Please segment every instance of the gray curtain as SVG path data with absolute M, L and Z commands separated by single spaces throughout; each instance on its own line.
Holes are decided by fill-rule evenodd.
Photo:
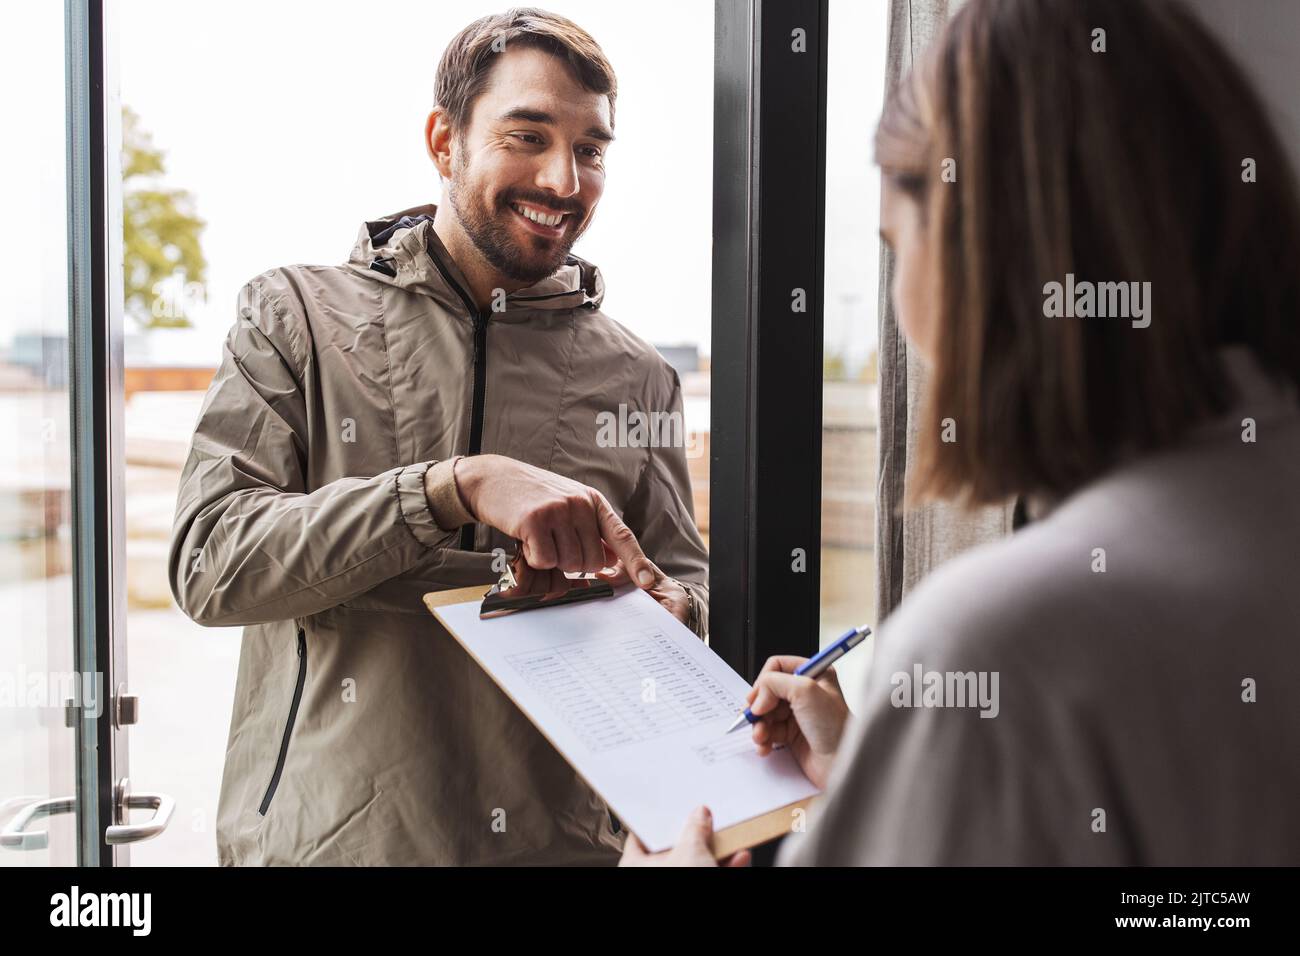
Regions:
M 1007 534 L 1012 530 L 1013 505 L 969 511 L 942 502 L 902 512 L 901 506 L 906 488 L 908 465 L 913 458 L 918 428 L 915 415 L 924 386 L 925 369 L 911 352 L 898 326 L 889 294 L 894 266 L 892 254 L 883 247 L 880 261 L 879 346 L 879 397 L 880 405 L 876 504 L 877 620 L 882 622 L 930 570 L 961 551 Z M 964 0 L 890 0 L 886 69 L 886 92 L 891 91 Z

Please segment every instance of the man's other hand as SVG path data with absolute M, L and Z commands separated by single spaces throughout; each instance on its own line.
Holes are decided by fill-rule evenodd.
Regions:
M 689 624 L 690 599 L 684 586 L 674 579 L 666 575 L 652 562 L 646 559 L 646 563 L 653 572 L 653 582 L 647 587 L 643 587 L 662 606 L 684 624 Z M 631 576 L 620 560 L 608 571 L 603 570 L 596 576 L 616 587 L 628 582 Z

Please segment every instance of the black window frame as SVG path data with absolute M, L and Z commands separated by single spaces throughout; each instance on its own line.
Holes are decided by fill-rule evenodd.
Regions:
M 768 656 L 776 654 L 812 655 L 818 649 L 820 581 L 825 137 L 828 0 L 715 0 L 714 181 L 710 499 L 710 644 L 734 669 L 752 681 Z M 803 289 L 806 312 L 793 312 L 794 289 Z M 796 52 L 796 29 L 803 29 L 804 52 Z M 796 549 L 803 549 L 803 571 L 797 568 Z

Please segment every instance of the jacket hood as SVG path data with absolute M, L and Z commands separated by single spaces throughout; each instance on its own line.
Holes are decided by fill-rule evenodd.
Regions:
M 427 295 L 452 312 L 474 311 L 468 292 L 469 284 L 433 229 L 436 204 L 425 204 L 364 222 L 347 262 L 349 268 L 374 280 L 401 288 L 414 294 Z M 563 265 L 552 275 L 533 285 L 507 295 L 504 313 L 544 310 L 598 309 L 604 297 L 604 280 L 595 265 L 571 254 Z

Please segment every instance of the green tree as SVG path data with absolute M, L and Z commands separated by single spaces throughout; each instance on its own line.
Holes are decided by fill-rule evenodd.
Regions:
M 192 326 L 184 307 L 206 289 L 206 261 L 200 245 L 200 234 L 206 223 L 194 213 L 194 196 L 187 190 L 166 188 L 160 183 L 165 172 L 162 151 L 155 148 L 134 111 L 124 105 L 122 114 L 123 246 L 125 312 L 143 329 Z

